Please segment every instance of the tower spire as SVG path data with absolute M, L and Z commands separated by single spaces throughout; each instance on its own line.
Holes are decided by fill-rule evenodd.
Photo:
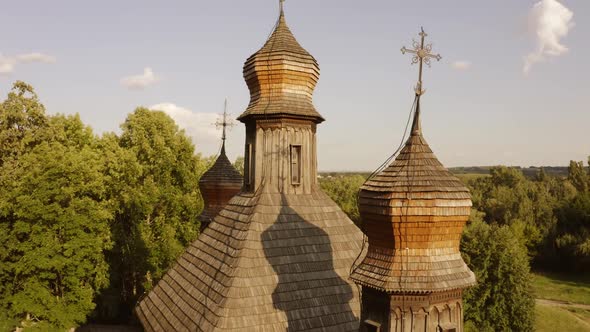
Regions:
M 284 13 L 284 4 L 285 0 L 279 0 L 280 10 L 280 14 L 283 15 Z

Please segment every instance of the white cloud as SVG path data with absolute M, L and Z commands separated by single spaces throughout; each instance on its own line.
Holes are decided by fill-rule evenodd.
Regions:
M 7 57 L 0 54 L 0 75 L 4 75 L 12 73 L 16 64 L 16 60 L 15 59 L 11 57 Z
M 207 155 L 216 153 L 220 143 L 221 135 L 221 130 L 216 128 L 214 124 L 221 115 L 214 113 L 209 113 L 195 112 L 172 103 L 160 103 L 150 107 L 150 109 L 163 111 L 173 119 L 179 127 L 185 130 L 188 136 L 190 136 L 197 147 L 197 151 L 203 152 Z
M 45 63 L 54 63 L 56 62 L 56 58 L 52 56 L 49 55 L 36 52 L 31 52 L 33 53 L 23 54 L 19 55 L 16 57 L 19 62 L 24 63 L 38 62 Z
M 561 39 L 567 36 L 570 30 L 574 26 L 573 17 L 573 12 L 556 0 L 541 0 L 534 5 L 529 14 L 530 26 L 535 35 L 537 45 L 537 49 L 524 57 L 524 65 L 523 70 L 525 74 L 529 72 L 534 64 L 545 60 L 547 56 L 559 56 L 567 52 L 568 48 L 561 43 Z
M 455 69 L 464 71 L 470 69 L 472 65 L 471 62 L 467 61 L 456 61 L 452 63 L 452 67 Z
M 46 63 L 52 63 L 56 62 L 56 58 L 52 56 L 36 52 L 31 52 L 33 53 L 22 54 L 14 56 L 4 56 L 0 53 L 0 75 L 4 75 L 14 73 L 15 68 L 18 64 L 31 63 L 37 62 Z
M 147 66 L 144 70 L 143 74 L 125 77 L 121 79 L 121 84 L 129 89 L 143 89 L 158 82 L 158 79 L 155 75 L 152 69 Z

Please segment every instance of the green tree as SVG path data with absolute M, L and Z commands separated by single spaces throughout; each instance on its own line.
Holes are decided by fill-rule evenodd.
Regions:
M 16 89 L 26 87 L 34 97 L 29 97 L 24 94 L 11 94 L 8 99 L 12 105 L 21 105 L 21 119 L 35 113 L 35 122 L 44 124 L 28 130 L 37 132 L 20 135 L 3 133 L 1 137 L 7 137 L 12 148 L 0 168 L 0 233 L 0 293 L 4 295 L 0 301 L 0 310 L 5 312 L 12 318 L 25 321 L 25 326 L 32 326 L 44 330 L 55 328 L 63 330 L 81 324 L 95 307 L 94 300 L 97 293 L 108 284 L 108 268 L 102 252 L 112 246 L 108 224 L 111 214 L 105 199 L 104 165 L 99 152 L 93 144 L 94 138 L 89 129 L 82 124 L 78 117 L 45 117 L 31 88 L 21 83 Z M 44 139 L 29 139 L 36 136 Z
M 47 127 L 47 120 L 45 113 L 44 106 L 39 102 L 38 97 L 31 86 L 21 81 L 17 81 L 13 86 L 12 90 L 8 95 L 7 99 L 3 101 L 0 105 L 0 165 L 9 158 L 15 158 L 32 148 L 42 140 L 39 136 L 40 130 Z
M 570 201 L 563 205 L 558 211 L 559 222 L 557 226 L 555 240 L 555 245 L 560 261 L 560 266 L 571 271 L 586 272 L 590 271 L 590 192 L 581 192 Z
M 357 195 L 360 188 L 365 181 L 365 177 L 358 175 L 345 175 L 343 176 L 339 176 L 320 179 L 320 187 L 325 192 L 334 200 L 356 225 L 360 226 L 361 222 L 358 207 Z
M 579 192 L 586 192 L 589 190 L 590 182 L 590 177 L 587 172 L 584 168 L 583 162 L 570 161 L 568 172 L 568 179 L 574 186 Z
M 233 164 L 233 165 L 239 173 L 243 175 L 244 173 L 244 160 L 245 160 L 243 156 L 238 156 Z
M 198 180 L 206 167 L 200 156 L 194 154 L 194 146 L 184 132 L 177 127 L 171 118 L 162 112 L 138 108 L 122 123 L 122 133 L 120 137 L 110 134 L 103 137 L 101 144 L 107 163 L 106 173 L 109 183 L 109 196 L 112 200 L 115 214 L 111 229 L 115 243 L 114 248 L 108 254 L 111 270 L 111 286 L 102 297 L 98 315 L 120 320 L 128 317 L 139 296 L 153 287 L 181 253 L 197 237 L 199 224 L 197 218 L 203 204 L 198 188 Z
M 465 320 L 476 327 L 478 331 L 529 331 L 533 330 L 534 314 L 534 299 L 532 295 L 530 271 L 526 248 L 508 226 L 489 225 L 483 222 L 483 216 L 480 212 L 474 211 L 470 222 L 464 232 L 461 243 L 461 251 L 466 262 L 470 268 L 476 274 L 477 285 L 467 290 L 464 295 L 465 309 Z

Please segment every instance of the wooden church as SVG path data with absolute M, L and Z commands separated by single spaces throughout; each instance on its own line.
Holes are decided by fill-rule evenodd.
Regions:
M 262 48 L 246 61 L 243 72 L 251 95 L 250 105 L 238 119 L 246 125 L 245 163 L 243 187 L 213 219 L 197 240 L 192 243 L 168 272 L 136 307 L 136 314 L 146 331 L 358 331 L 360 311 L 358 288 L 349 278 L 350 270 L 362 247 L 362 233 L 336 204 L 319 188 L 317 180 L 316 127 L 324 120 L 312 104 L 312 94 L 319 76 L 318 63 L 296 40 L 287 26 L 282 9 L 275 30 Z
M 251 95 L 249 106 L 238 118 L 246 126 L 244 176 L 238 175 L 225 155 L 224 144 L 219 158 L 200 183 L 207 206 L 200 217 L 205 225 L 199 238 L 191 244 L 167 273 L 137 305 L 135 313 L 146 331 L 300 331 L 463 332 L 462 290 L 475 284 L 475 278 L 462 259 L 459 250 L 461 232 L 470 214 L 471 202 L 468 189 L 439 162 L 424 139 L 420 123 L 420 98 L 422 94 L 422 65 L 440 57 L 431 54 L 431 47 L 424 44 L 425 32 L 421 32 L 422 42 L 402 51 L 412 53 L 420 69 L 413 110 L 413 122 L 409 137 L 393 161 L 367 180 L 358 195 L 364 234 L 319 187 L 317 177 L 316 129 L 324 119 L 313 106 L 312 95 L 319 77 L 319 67 L 315 59 L 297 42 L 286 23 L 281 0 L 281 11 L 273 32 L 262 48 L 246 60 L 242 71 Z

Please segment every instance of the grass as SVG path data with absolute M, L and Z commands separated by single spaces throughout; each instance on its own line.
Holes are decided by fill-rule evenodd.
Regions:
M 580 332 L 590 332 L 590 323 L 585 324 L 578 319 L 576 314 L 569 309 L 561 307 L 542 305 L 537 304 L 536 307 L 535 331 L 540 332 L 553 332 L 557 331 Z M 586 312 L 587 315 L 590 315 L 590 312 Z M 581 309 L 573 309 L 576 310 L 583 310 Z
M 568 276 L 560 274 L 546 273 L 534 273 L 533 286 L 536 298 L 569 302 L 573 303 L 586 304 L 590 305 L 590 276 Z

